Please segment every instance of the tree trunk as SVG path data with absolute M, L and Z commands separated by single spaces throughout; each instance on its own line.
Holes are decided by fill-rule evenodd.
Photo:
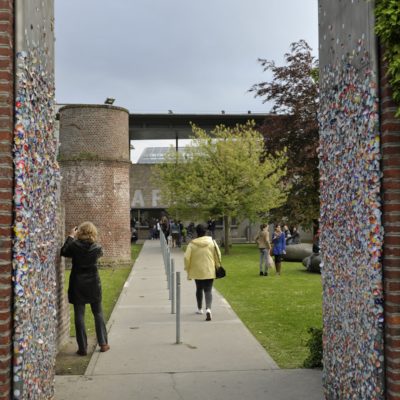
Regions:
M 225 216 L 223 217 L 224 227 L 224 254 L 227 255 L 229 254 L 229 245 L 230 227 L 230 218 L 229 216 Z

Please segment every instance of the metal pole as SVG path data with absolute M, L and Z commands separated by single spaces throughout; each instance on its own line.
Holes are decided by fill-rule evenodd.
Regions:
M 161 234 L 160 236 L 160 244 L 162 252 L 163 260 L 165 265 L 165 252 L 164 245 Z
M 181 343 L 180 332 L 180 319 L 181 303 L 180 305 L 181 299 L 181 281 L 180 272 L 177 272 L 176 275 L 176 344 L 180 344 Z
M 174 261 L 172 258 L 171 275 L 171 314 L 174 314 L 175 312 L 175 268 Z
M 165 244 L 165 239 L 164 237 L 162 241 L 163 245 L 163 259 L 165 271 L 166 271 L 167 254 L 167 250 Z
M 167 272 L 166 270 L 167 277 L 167 288 L 169 291 L 170 293 L 170 281 L 171 265 L 171 256 L 169 253 L 167 260 Z
M 169 280 L 169 300 L 172 300 L 172 285 L 173 287 L 172 281 L 172 277 L 174 272 L 173 272 L 175 268 L 174 261 L 174 260 L 172 257 L 171 259 Z

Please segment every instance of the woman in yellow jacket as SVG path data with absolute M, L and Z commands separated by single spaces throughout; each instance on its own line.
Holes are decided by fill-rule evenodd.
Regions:
M 197 238 L 192 240 L 189 244 L 184 255 L 185 270 L 186 270 L 188 279 L 194 279 L 196 284 L 197 314 L 203 314 L 202 304 L 203 300 L 203 292 L 204 292 L 206 307 L 206 321 L 211 321 L 212 316 L 211 312 L 212 298 L 212 288 L 215 277 L 215 266 L 220 264 L 221 254 L 219 248 L 215 241 L 210 236 L 205 236 L 207 228 L 204 225 L 200 224 L 196 226 Z

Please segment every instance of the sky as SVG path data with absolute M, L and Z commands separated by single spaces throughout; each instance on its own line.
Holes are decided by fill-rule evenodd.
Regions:
M 303 39 L 309 43 L 316 57 L 318 49 L 318 0 L 55 0 L 55 30 L 56 38 L 55 61 L 56 99 L 59 104 L 103 104 L 107 97 L 116 98 L 114 105 L 126 108 L 132 113 L 168 113 L 169 109 L 176 113 L 219 113 L 223 110 L 227 113 L 267 113 L 271 107 L 248 91 L 253 84 L 268 80 L 272 77 L 262 70 L 257 58 L 266 58 L 282 65 L 291 43 Z M 136 158 L 142 147 L 153 144 L 135 142 Z

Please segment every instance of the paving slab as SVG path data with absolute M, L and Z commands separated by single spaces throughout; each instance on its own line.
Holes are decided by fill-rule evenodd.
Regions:
M 205 322 L 205 316 L 196 314 L 195 286 L 193 281 L 187 281 L 183 268 L 183 252 L 179 249 L 172 249 L 176 270 L 181 273 L 181 343 L 176 344 L 176 315 L 172 314 L 159 241 L 146 241 L 111 316 L 108 326 L 111 350 L 105 353 L 95 352 L 84 376 L 56 376 L 56 400 L 64 400 L 78 398 L 98 400 L 105 399 L 171 400 L 175 399 L 194 400 L 219 399 L 287 400 L 296 399 L 319 400 L 323 398 L 321 379 L 321 372 L 317 370 L 281 370 L 265 350 L 243 324 L 226 301 L 217 291 L 213 290 L 213 321 Z

